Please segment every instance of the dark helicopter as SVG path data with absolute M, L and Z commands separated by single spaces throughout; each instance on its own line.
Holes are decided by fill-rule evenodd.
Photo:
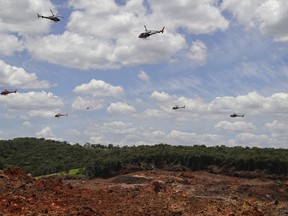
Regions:
M 39 15 L 37 12 L 38 18 L 44 18 L 49 19 L 55 22 L 61 21 L 60 20 L 60 18 L 65 18 L 61 16 L 58 16 L 54 15 L 53 11 L 50 9 L 50 10 L 52 14 L 51 16 L 47 16 Z
M 60 113 L 58 113 L 54 116 L 57 118 L 59 118 L 63 116 L 68 116 L 68 113 L 64 114 Z
M 244 114 L 238 114 L 234 113 L 229 116 L 233 118 L 238 117 L 244 117 Z
M 182 106 L 175 106 L 171 108 L 174 110 L 175 110 L 183 108 L 184 109 L 186 105 Z
M 147 30 L 146 26 L 144 24 L 145 32 L 142 33 L 137 37 L 145 39 L 154 34 L 161 33 L 163 33 L 165 28 L 164 26 L 161 30 Z

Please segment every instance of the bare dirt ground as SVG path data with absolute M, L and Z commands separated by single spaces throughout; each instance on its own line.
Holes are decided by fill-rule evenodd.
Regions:
M 52 215 L 76 215 L 87 216 L 94 215 L 113 216 L 117 215 L 154 216 L 163 215 L 168 216 L 209 215 L 214 216 L 221 215 L 236 215 L 258 216 L 288 215 L 288 181 L 265 178 L 259 178 L 249 179 L 213 174 L 205 172 L 191 172 L 143 171 L 120 175 L 107 179 L 79 180 L 41 179 L 37 180 L 30 175 L 25 174 L 21 170 L 11 168 L 0 172 L 0 215 Z

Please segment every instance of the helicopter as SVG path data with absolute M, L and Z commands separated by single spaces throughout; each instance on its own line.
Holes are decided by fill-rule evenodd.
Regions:
M 60 20 L 60 18 L 65 18 L 61 16 L 55 16 L 52 10 L 50 8 L 50 10 L 52 14 L 51 16 L 47 16 L 39 15 L 37 12 L 38 18 L 44 18 L 49 19 L 55 22 L 61 21 Z
M 175 106 L 171 109 L 175 110 L 183 108 L 184 109 L 186 105 L 182 106 Z
M 68 113 L 64 114 L 59 113 L 54 116 L 57 118 L 64 116 L 68 116 Z
M 146 39 L 150 36 L 154 34 L 161 33 L 163 33 L 165 28 L 164 26 L 161 30 L 147 30 L 146 25 L 144 25 L 145 30 L 146 31 L 142 33 L 137 37 L 141 38 Z
M 6 95 L 12 93 L 16 93 L 17 91 L 17 89 L 13 91 L 9 91 L 5 89 L 5 90 L 1 92 L 1 95 Z
M 244 117 L 244 114 L 238 114 L 234 113 L 229 116 L 233 118 L 238 117 Z

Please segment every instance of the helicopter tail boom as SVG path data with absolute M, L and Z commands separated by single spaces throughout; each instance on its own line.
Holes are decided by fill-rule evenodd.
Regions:
M 38 14 L 37 12 L 38 19 L 39 18 L 43 18 L 43 16 Z

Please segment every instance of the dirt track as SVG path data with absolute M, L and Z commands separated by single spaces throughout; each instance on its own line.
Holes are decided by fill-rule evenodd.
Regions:
M 36 180 L 32 177 L 16 169 L 11 169 L 4 171 L 0 171 L 0 215 L 98 215 L 138 215 L 163 215 L 167 216 L 194 215 L 209 215 L 214 216 L 221 215 L 265 215 L 269 216 L 278 215 L 288 215 L 288 180 L 273 180 L 265 178 L 248 179 L 211 174 L 206 172 L 182 172 L 148 171 L 137 172 L 124 175 L 120 175 L 109 179 L 79 180 L 70 180 L 44 179 Z

